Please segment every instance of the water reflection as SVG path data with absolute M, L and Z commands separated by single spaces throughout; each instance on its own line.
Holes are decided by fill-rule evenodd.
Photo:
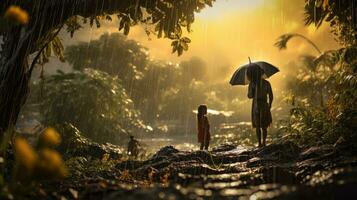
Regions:
M 199 149 L 199 147 L 197 144 L 193 143 L 193 139 L 193 138 L 188 137 L 180 138 L 163 138 L 158 137 L 154 138 L 144 138 L 139 140 L 142 144 L 148 154 L 151 155 L 155 153 L 160 149 L 166 146 L 173 146 L 177 149 L 181 151 L 195 151 Z M 192 142 L 184 142 L 186 141 L 192 141 Z

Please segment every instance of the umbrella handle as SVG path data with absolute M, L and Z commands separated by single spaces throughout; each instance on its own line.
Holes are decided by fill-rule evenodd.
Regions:
M 251 64 L 251 59 L 252 58 L 248 57 L 249 61 L 249 64 Z

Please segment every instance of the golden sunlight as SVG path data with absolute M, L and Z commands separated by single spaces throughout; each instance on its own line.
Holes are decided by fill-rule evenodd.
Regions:
M 213 7 L 207 8 L 197 15 L 200 19 L 210 20 L 217 19 L 221 18 L 224 14 L 228 14 L 231 12 L 239 12 L 247 10 L 255 9 L 258 7 L 262 6 L 264 2 L 264 0 L 238 0 L 240 1 L 234 0 L 220 0 L 215 3 Z

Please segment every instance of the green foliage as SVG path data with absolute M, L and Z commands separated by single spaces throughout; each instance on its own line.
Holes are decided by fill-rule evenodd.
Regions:
M 58 58 L 61 62 L 65 62 L 64 53 L 64 47 L 61 41 L 58 36 L 54 36 L 52 40 L 46 44 L 44 44 L 43 49 L 40 53 L 37 62 L 38 64 L 43 65 L 49 62 L 49 58 L 52 56 L 54 56 Z
M 178 119 L 182 120 L 186 119 L 188 115 L 192 114 L 192 110 L 196 109 L 197 105 L 205 102 L 209 89 L 208 85 L 203 83 L 207 78 L 207 65 L 199 57 L 194 57 L 177 65 L 167 62 L 149 59 L 147 48 L 132 40 L 128 40 L 124 35 L 116 33 L 110 35 L 104 34 L 100 38 L 89 43 L 81 43 L 77 45 L 69 46 L 66 50 L 66 58 L 75 69 L 81 70 L 85 67 L 102 70 L 112 75 L 118 75 L 122 81 L 122 84 L 126 91 L 130 91 L 130 97 L 133 101 L 136 108 L 140 110 L 145 121 L 150 122 L 154 122 L 158 117 L 163 120 L 168 119 Z M 176 112 L 179 106 L 184 112 Z
M 318 27 L 325 21 L 330 23 L 334 33 L 338 38 L 341 43 L 345 45 L 352 45 L 352 46 L 357 44 L 357 25 L 356 27 L 357 19 L 356 6 L 357 2 L 354 0 L 306 0 L 305 7 L 305 24 L 309 25 L 314 24 Z
M 177 37 L 178 38 L 174 40 L 171 45 L 173 48 L 172 54 L 173 53 L 177 52 L 177 53 L 179 56 L 182 55 L 183 51 L 187 51 L 188 49 L 188 44 L 192 41 L 189 38 L 185 37 L 181 38 Z
M 314 145 L 318 143 L 327 142 L 320 139 L 324 134 L 332 128 L 329 123 L 324 123 L 328 121 L 325 114 L 321 109 L 317 109 L 316 107 L 308 106 L 303 102 L 296 102 L 295 100 L 296 105 L 291 109 L 290 113 L 290 117 L 287 121 L 283 121 L 280 129 L 284 132 L 295 138 L 298 143 L 302 145 Z
M 118 27 L 119 31 L 123 31 L 124 35 L 128 35 L 132 26 L 140 24 L 145 24 L 146 33 L 149 35 L 153 34 L 160 38 L 164 37 L 172 40 L 173 52 L 177 52 L 180 56 L 188 47 L 189 39 L 183 36 L 183 29 L 190 33 L 191 25 L 194 21 L 195 17 L 195 13 L 200 11 L 207 6 L 211 6 L 215 0 L 183 0 L 179 1 L 165 0 L 139 1 L 121 1 L 123 2 L 98 0 L 87 0 L 84 2 L 77 2 L 69 1 L 64 3 L 60 1 L 56 2 L 38 1 L 30 4 L 26 1 L 21 0 L 16 2 L 18 6 L 29 12 L 30 20 L 28 27 L 28 31 L 35 26 L 37 34 L 41 32 L 39 40 L 43 39 L 42 34 L 46 35 L 48 31 L 52 31 L 54 28 L 65 25 L 67 31 L 72 37 L 76 31 L 82 28 L 82 25 L 87 23 L 91 26 L 95 25 L 99 29 L 103 20 L 112 21 L 114 17 L 117 17 L 119 22 Z M 5 0 L 0 7 L 0 13 L 4 13 L 9 6 L 15 3 L 10 0 Z M 12 26 L 8 25 L 9 28 L 4 28 L 0 25 L 0 36 L 11 30 Z M 38 23 L 33 19 L 43 19 L 44 22 Z M 0 23 L 5 23 L 3 18 L 0 18 Z M 63 10 L 63 12 L 58 12 L 58 10 Z
M 84 68 L 89 68 L 98 69 L 113 75 L 119 75 L 124 82 L 130 82 L 133 78 L 137 80 L 142 78 L 142 73 L 147 65 L 149 59 L 147 49 L 135 41 L 127 39 L 124 35 L 117 33 L 111 34 L 103 34 L 98 40 L 94 40 L 88 43 L 86 42 L 82 42 L 78 44 L 67 47 L 65 53 L 65 58 L 76 70 L 80 70 Z
M 293 106 L 290 117 L 283 129 L 287 132 L 298 137 L 301 144 L 316 143 L 314 142 L 332 143 L 336 142 L 340 136 L 346 138 L 355 137 L 354 132 L 357 120 L 357 107 L 355 102 L 357 102 L 357 79 L 356 74 L 357 70 L 356 66 L 357 48 L 345 48 L 343 49 L 329 51 L 314 59 L 310 57 L 304 57 L 307 61 L 307 65 L 299 70 L 299 74 L 295 78 L 291 78 L 288 85 L 293 96 L 291 100 Z M 307 91 L 306 88 L 313 88 Z
M 67 122 L 72 124 L 77 127 L 90 138 L 100 142 L 112 142 L 119 141 L 121 137 L 132 131 L 136 131 L 146 129 L 142 121 L 141 122 L 139 112 L 135 110 L 132 100 L 128 96 L 125 90 L 121 85 L 121 81 L 116 77 L 112 77 L 106 73 L 90 69 L 86 69 L 81 72 L 77 72 L 66 74 L 60 72 L 46 80 L 41 103 L 41 111 L 44 117 L 44 123 L 52 125 Z

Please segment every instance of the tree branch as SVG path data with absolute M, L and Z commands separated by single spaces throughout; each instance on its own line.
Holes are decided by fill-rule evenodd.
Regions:
M 61 25 L 58 29 L 53 35 L 43 46 L 38 52 L 34 59 L 33 59 L 28 72 L 27 72 L 30 77 L 31 75 L 33 70 L 36 64 L 36 63 L 40 56 L 43 51 L 48 45 L 59 33 L 63 27 L 63 25 Z

